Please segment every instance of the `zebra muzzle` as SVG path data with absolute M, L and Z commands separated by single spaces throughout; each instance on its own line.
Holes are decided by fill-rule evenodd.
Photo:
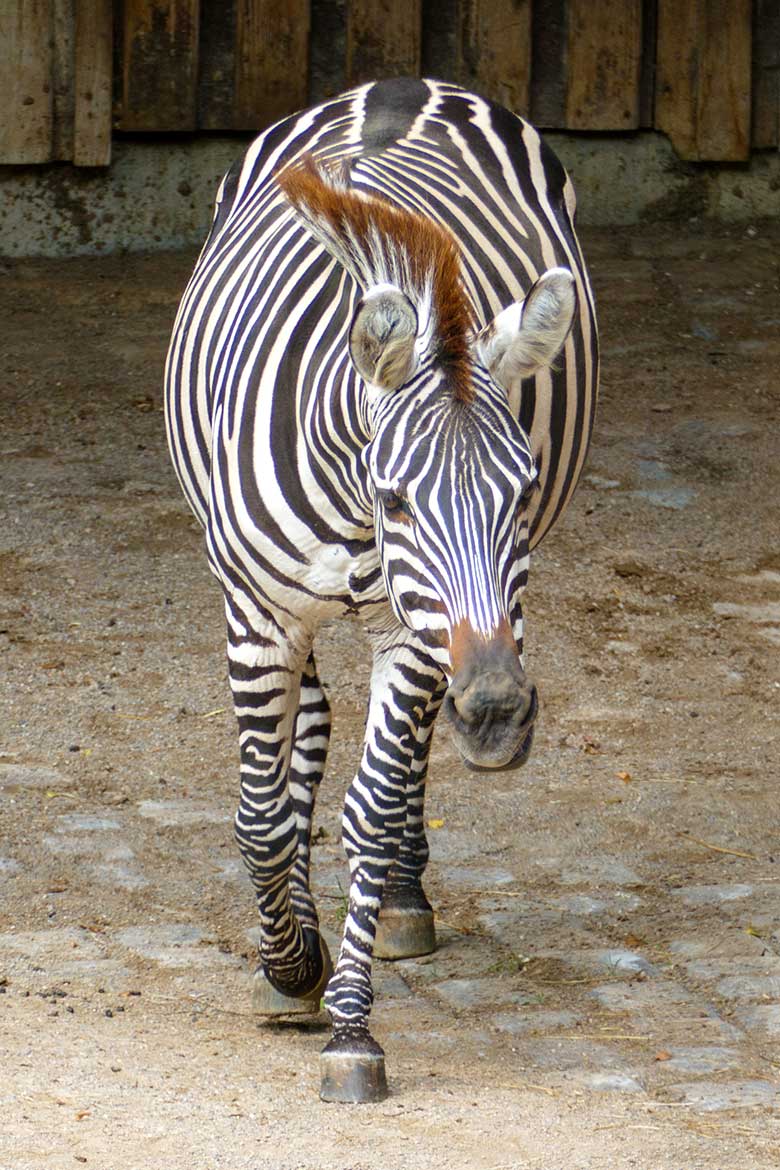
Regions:
M 522 669 L 508 625 L 490 639 L 476 638 L 471 631 L 459 630 L 453 639 L 452 656 L 455 673 L 444 700 L 444 708 L 450 723 L 455 744 L 468 767 L 477 770 L 500 770 L 522 766 L 529 754 L 538 707 L 537 691 Z

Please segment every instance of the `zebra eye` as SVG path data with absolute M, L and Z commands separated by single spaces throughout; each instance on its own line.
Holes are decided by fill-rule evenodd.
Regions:
M 390 518 L 395 520 L 408 519 L 410 516 L 410 510 L 407 502 L 394 491 L 388 490 L 380 493 L 380 498 L 384 511 Z
M 521 508 L 526 508 L 540 489 L 540 485 L 538 479 L 534 478 L 527 486 L 521 495 L 519 503 Z

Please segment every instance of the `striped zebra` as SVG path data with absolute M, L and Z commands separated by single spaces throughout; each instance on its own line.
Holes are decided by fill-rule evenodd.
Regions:
M 575 197 L 565 170 L 531 127 L 511 112 L 451 84 L 397 79 L 367 85 L 278 123 L 259 137 L 221 182 L 211 229 L 175 320 L 166 369 L 166 418 L 172 459 L 187 498 L 206 531 L 209 562 L 224 590 L 230 678 L 240 735 L 241 787 L 234 831 L 256 893 L 262 936 L 254 996 L 257 1009 L 268 1014 L 317 1009 L 323 994 L 334 1028 L 321 1057 L 321 1095 L 325 1100 L 376 1101 L 387 1092 L 383 1051 L 368 1031 L 372 955 L 400 958 L 434 948 L 433 914 L 421 883 L 428 856 L 423 817 L 424 788 L 434 720 L 443 705 L 449 734 L 469 769 L 517 768 L 529 754 L 537 708 L 537 692 L 523 670 L 521 595 L 527 579 L 529 552 L 562 513 L 580 474 L 593 423 L 598 361 L 593 301 L 573 225 Z M 322 939 L 309 884 L 311 815 L 328 748 L 330 713 L 311 649 L 317 628 L 325 618 L 360 612 L 372 642 L 373 662 L 363 756 L 344 803 L 343 842 L 350 866 L 348 910 L 335 971 Z

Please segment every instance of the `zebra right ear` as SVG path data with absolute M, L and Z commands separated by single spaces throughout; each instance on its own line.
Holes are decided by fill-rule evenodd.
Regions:
M 545 272 L 533 285 L 523 302 L 516 302 L 505 309 L 477 335 L 476 346 L 480 359 L 495 381 L 511 395 L 519 392 L 522 380 L 532 376 L 540 369 L 551 365 L 564 343 L 571 328 L 576 306 L 576 293 L 573 275 L 567 268 L 552 268 Z
M 349 350 L 354 366 L 365 381 L 385 391 L 395 391 L 411 378 L 416 365 L 415 343 L 418 325 L 417 314 L 413 304 L 399 289 L 391 285 L 382 285 L 369 290 L 359 303 L 355 312 L 349 334 Z

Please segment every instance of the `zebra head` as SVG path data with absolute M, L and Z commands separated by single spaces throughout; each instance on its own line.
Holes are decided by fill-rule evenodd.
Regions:
M 420 332 L 415 306 L 401 289 L 372 289 L 357 308 L 350 336 L 351 358 L 364 380 L 372 407 L 372 437 L 364 453 L 374 497 L 376 539 L 388 594 L 397 618 L 418 635 L 449 681 L 444 707 L 455 743 L 468 765 L 493 769 L 520 765 L 528 757 L 537 709 L 537 694 L 522 668 L 522 594 L 528 575 L 528 512 L 537 482 L 529 442 L 510 408 L 509 396 L 518 381 L 553 361 L 570 327 L 574 306 L 573 280 L 568 270 L 554 269 L 542 276 L 522 303 L 508 308 L 472 340 L 467 382 L 456 385 L 465 373 L 417 348 Z
M 327 180 L 310 162 L 279 181 L 308 227 L 354 276 L 363 291 L 349 327 L 348 351 L 364 395 L 369 437 L 361 453 L 374 510 L 375 538 L 389 600 L 397 619 L 416 634 L 449 683 L 443 706 L 458 750 L 470 768 L 491 770 L 520 766 L 529 754 L 538 704 L 536 690 L 524 672 L 521 596 L 528 574 L 528 509 L 537 478 L 528 439 L 509 404 L 518 400 L 521 381 L 554 360 L 570 329 L 575 307 L 574 281 L 569 270 L 556 268 L 541 275 L 522 302 L 511 305 L 478 332 L 460 277 L 460 261 L 454 238 L 433 222 Z

